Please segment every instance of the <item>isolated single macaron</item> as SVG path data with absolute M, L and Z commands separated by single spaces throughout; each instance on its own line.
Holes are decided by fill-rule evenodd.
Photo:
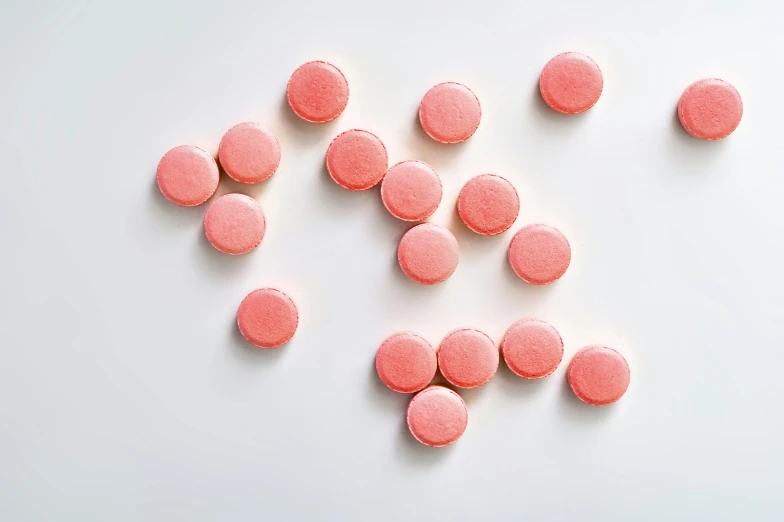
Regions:
M 464 328 L 449 333 L 442 341 L 438 349 L 438 365 L 441 373 L 448 382 L 460 388 L 475 388 L 487 383 L 496 373 L 499 363 L 499 350 L 489 336 L 479 330 L 468 328 Z
M 459 216 L 463 222 L 470 230 L 483 235 L 496 235 L 508 230 L 514 223 L 518 216 L 520 208 L 520 201 L 517 192 L 512 184 L 503 177 L 493 174 L 483 174 L 470 179 L 462 188 L 459 194 L 457 206 Z
M 694 137 L 705 140 L 717 140 L 729 136 L 739 125 L 742 117 L 743 109 L 742 99 L 735 87 L 723 80 L 712 78 L 696 81 L 686 88 L 681 97 L 678 104 L 678 115 L 683 128 Z
M 406 221 L 420 221 L 432 215 L 437 209 L 441 201 L 443 190 L 441 180 L 435 171 L 430 166 L 423 162 L 414 160 L 408 160 L 396 164 L 387 171 L 381 183 L 381 195 L 382 201 L 387 210 L 396 218 Z
M 439 142 L 447 144 L 453 144 L 463 142 L 472 136 L 478 128 L 481 118 L 481 108 L 478 98 L 469 88 L 462 84 L 454 82 L 445 82 L 432 87 L 424 96 L 420 103 L 419 117 L 422 128 L 430 137 Z
M 279 141 L 273 132 L 262 125 L 252 122 L 244 122 L 234 126 L 225 133 L 220 142 L 218 156 L 221 166 L 228 176 L 238 182 L 248 184 L 254 184 L 266 180 L 276 172 L 281 159 L 281 149 Z
M 515 273 L 522 279 L 530 284 L 541 285 L 549 284 L 557 280 L 566 272 L 571 260 L 571 249 L 568 240 L 558 229 L 547 225 L 539 224 L 525 226 L 513 236 L 508 251 L 508 260 Z
M 426 388 L 418 393 L 411 399 L 407 411 L 407 423 L 410 431 L 417 441 L 431 447 L 444 447 L 456 442 L 463 434 L 467 426 L 468 414 L 466 406 L 462 398 L 454 391 L 442 386 L 434 385 Z
M 232 193 L 222 196 L 213 202 L 208 209 L 204 219 L 204 228 L 207 239 L 220 252 L 231 255 L 238 255 L 248 253 L 258 246 L 265 234 L 266 224 L 265 216 L 261 207 L 254 199 L 242 194 Z
M 156 175 L 157 183 L 162 194 L 171 202 L 181 206 L 189 207 L 199 205 L 207 201 L 216 192 L 219 181 L 219 170 L 214 158 L 208 153 L 202 149 L 192 145 L 182 145 L 169 150 L 161 159 L 158 165 Z
M 617 401 L 625 394 L 630 382 L 630 370 L 627 362 L 623 356 L 615 350 L 604 346 L 595 345 L 583 348 L 575 354 L 570 363 L 567 372 L 567 380 L 576 396 L 585 403 L 596 406 L 603 406 L 611 404 Z
M 297 68 L 291 76 L 287 86 L 287 100 L 294 113 L 302 119 L 312 123 L 325 123 L 338 117 L 344 111 L 349 99 L 349 85 L 344 75 L 336 66 L 324 61 L 310 61 Z
M 430 285 L 441 283 L 450 277 L 456 269 L 459 261 L 460 251 L 457 241 L 452 233 L 444 227 L 430 223 L 423 223 L 415 226 L 407 231 L 400 240 L 397 253 L 399 265 L 404 273 L 411 279 L 419 284 Z
M 564 346 L 561 336 L 553 326 L 543 321 L 536 319 L 523 319 L 512 324 L 504 335 L 501 345 L 501 353 L 509 369 L 519 376 L 528 379 L 538 379 L 548 376 L 556 370 L 562 360 L 564 352 Z
M 539 81 L 540 92 L 547 105 L 558 112 L 566 114 L 575 114 L 584 112 L 593 107 L 600 97 L 603 89 L 603 75 L 598 65 L 589 57 L 583 54 L 575 52 L 567 52 L 558 55 L 551 59 L 544 67 L 541 73 Z
M 329 174 L 336 183 L 346 189 L 357 191 L 366 190 L 381 182 L 388 168 L 388 157 L 386 149 L 382 141 L 375 135 L 365 130 L 354 129 L 343 132 L 333 139 L 327 150 L 326 157 L 326 163 Z
M 425 339 L 418 335 L 410 332 L 401 332 L 392 335 L 384 340 L 377 351 L 375 362 L 378 375 L 382 382 L 391 390 L 402 393 L 412 393 L 424 389 L 433 379 L 437 370 L 437 358 L 435 349 Z
M 244 298 L 239 307 L 237 317 L 237 321 L 240 332 L 247 341 L 260 348 L 276 348 L 288 342 L 293 336 L 297 329 L 299 317 L 297 307 L 291 298 L 282 291 L 272 288 L 261 288 L 251 292 Z

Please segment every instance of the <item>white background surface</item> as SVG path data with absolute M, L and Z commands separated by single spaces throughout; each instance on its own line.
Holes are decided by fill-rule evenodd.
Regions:
M 0 18 L 0 150 L 4 166 L 2 198 L 2 318 L 0 336 L 0 521 L 202 521 L 539 520 L 544 521 L 781 520 L 783 289 L 782 86 L 784 82 L 784 5 L 779 2 L 480 2 L 428 1 L 368 2 L 4 1 Z M 408 398 L 383 388 L 372 369 L 376 347 L 385 336 L 405 328 L 436 342 L 453 327 L 478 326 L 498 341 L 511 322 L 529 315 L 549 320 L 563 333 L 566 359 L 554 376 L 527 383 L 502 367 L 488 386 L 462 393 L 471 415 L 465 436 L 451 448 L 433 451 L 413 441 L 403 423 Z M 268 234 L 255 253 L 234 259 L 215 252 L 203 237 L 201 220 L 206 208 L 178 209 L 159 195 L 153 173 L 163 152 L 186 142 L 215 152 L 223 131 L 246 119 L 260 121 L 275 130 L 284 148 L 280 171 L 260 187 L 239 187 L 222 180 L 219 192 L 240 190 L 260 199 L 268 218 Z M 326 146 L 339 131 L 366 127 L 384 139 L 392 162 L 416 158 L 434 165 L 445 183 L 444 203 L 431 220 L 451 228 L 463 254 L 455 276 L 439 287 L 419 287 L 402 276 L 395 259 L 397 241 L 407 227 L 385 214 L 377 189 L 355 194 L 336 187 L 322 167 Z M 700 142 L 683 133 L 674 114 L 679 95 L 691 81 L 715 75 L 734 83 L 744 98 L 744 117 L 736 133 L 722 142 Z M 537 76 L 549 57 L 566 50 L 581 50 L 599 62 L 606 86 L 598 105 L 582 116 L 562 117 L 545 108 L 537 92 Z M 284 103 L 285 82 L 296 66 L 310 59 L 330 59 L 344 70 L 352 88 L 349 106 L 336 122 L 319 126 L 297 121 Z M 562 281 L 537 289 L 518 281 L 506 264 L 505 250 L 514 230 L 531 221 L 558 225 L 573 242 L 573 264 Z M 622 401 L 604 410 L 576 402 L 564 382 L 565 363 L 583 344 L 606 343 L 624 352 L 632 368 L 632 385 Z M 511 179 L 523 197 L 519 223 L 500 238 L 469 233 L 454 217 L 453 202 L 466 179 L 489 171 Z M 481 127 L 466 144 L 446 147 L 427 139 L 416 123 L 417 103 L 430 85 L 447 80 L 465 82 L 484 105 Z M 248 291 L 270 284 L 291 294 L 301 309 L 300 328 L 291 344 L 275 351 L 251 350 L 235 331 L 235 308 Z

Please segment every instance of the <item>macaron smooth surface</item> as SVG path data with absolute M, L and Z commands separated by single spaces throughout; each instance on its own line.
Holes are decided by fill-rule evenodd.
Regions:
M 539 84 L 541 94 L 544 100 L 550 107 L 558 112 L 566 114 L 575 114 L 584 112 L 593 107 L 600 97 L 603 89 L 603 76 L 601 70 L 594 60 L 583 54 L 575 52 L 567 52 L 558 55 L 551 59 L 544 67 L 540 75 Z
M 326 163 L 329 174 L 336 183 L 346 189 L 357 191 L 366 190 L 381 182 L 387 170 L 388 164 L 388 157 L 386 149 L 382 141 L 375 135 L 365 130 L 353 129 L 339 134 L 329 145 L 326 155 Z
M 603 406 L 611 404 L 619 400 L 625 393 L 630 383 L 630 370 L 627 362 L 623 356 L 615 350 L 604 346 L 595 345 L 583 348 L 575 354 L 570 363 L 567 372 L 567 379 L 570 386 L 577 397 L 585 403 L 596 406 Z
M 474 232 L 485 235 L 496 235 L 508 230 L 514 223 L 518 216 L 520 208 L 520 201 L 517 192 L 512 184 L 503 177 L 493 174 L 483 174 L 470 179 L 461 189 L 458 199 L 458 214 L 465 225 Z
M 220 143 L 218 155 L 220 163 L 227 175 L 236 181 L 247 184 L 254 184 L 266 180 L 276 172 L 281 159 L 281 148 L 278 140 L 272 131 L 262 125 L 252 122 L 244 122 L 234 126 L 225 133 Z
M 266 224 L 264 212 L 260 206 L 254 199 L 242 194 L 233 193 L 223 195 L 212 203 L 205 214 L 204 223 L 205 234 L 210 243 L 220 252 L 231 255 L 238 255 L 248 253 L 258 246 L 265 234 Z
M 691 135 L 702 140 L 717 140 L 729 136 L 739 125 L 742 117 L 743 109 L 742 99 L 735 87 L 723 80 L 712 78 L 699 80 L 685 89 L 678 103 L 678 115 L 683 128 Z
M 476 132 L 481 120 L 481 106 L 477 97 L 469 88 L 462 84 L 454 82 L 445 82 L 432 87 L 425 95 L 421 101 L 419 111 L 419 117 L 422 128 L 431 138 L 442 143 L 449 144 L 459 143 L 468 139 Z
M 452 233 L 444 227 L 429 223 L 425 223 L 413 227 L 404 234 L 399 243 L 398 250 L 398 261 L 402 270 L 409 278 L 418 283 L 428 285 L 438 284 L 449 278 L 454 272 L 458 265 L 460 253 L 457 241 Z
M 494 342 L 485 334 L 479 330 L 466 328 L 457 330 L 450 333 L 444 338 L 438 349 L 438 363 L 441 373 L 448 382 L 461 388 L 475 388 L 487 383 L 496 373 L 499 363 L 499 351 Z
M 239 307 L 237 317 L 237 321 L 239 329 L 244 338 L 254 345 L 261 348 L 276 348 L 288 342 L 293 336 L 297 329 L 299 317 L 297 307 L 291 298 L 282 291 L 272 288 L 263 288 L 252 291 L 244 298 Z
M 219 181 L 219 171 L 216 161 L 209 153 L 198 147 L 191 145 L 181 145 L 169 150 L 161 159 L 157 168 L 156 177 L 158 186 L 162 194 L 170 201 L 178 205 L 188 207 L 200 205 L 208 200 L 216 192 Z
M 536 319 L 524 319 L 514 323 L 506 332 L 501 343 L 501 353 L 507 365 L 511 371 L 521 377 L 528 379 L 538 379 L 548 376 L 556 370 L 562 360 L 564 352 L 564 346 L 561 336 L 553 326 L 543 321 Z
M 344 111 L 349 99 L 349 86 L 344 74 L 335 66 L 325 61 L 310 61 L 297 68 L 291 76 L 287 86 L 287 100 L 294 113 L 302 119 L 312 123 L 324 123 L 335 119 Z
M 443 190 L 441 180 L 435 171 L 428 165 L 420 161 L 408 160 L 397 164 L 389 169 L 383 179 L 381 186 L 381 195 L 382 201 L 387 210 L 396 218 L 406 221 L 420 221 L 432 215 L 437 209 L 441 201 Z
M 384 340 L 377 351 L 375 363 L 378 376 L 387 387 L 394 391 L 402 393 L 411 393 L 419 391 L 428 386 L 434 377 L 437 369 L 437 358 L 435 349 L 422 337 L 410 332 L 401 332 L 392 335 Z
M 508 251 L 508 260 L 515 273 L 522 279 L 530 284 L 541 285 L 552 283 L 560 278 L 567 270 L 571 260 L 571 249 L 568 240 L 558 229 L 547 225 L 539 224 L 525 226 L 515 234 L 510 243 Z
M 407 411 L 407 422 L 409 429 L 416 440 L 425 445 L 432 447 L 445 447 L 455 442 L 464 434 L 468 421 L 468 412 L 464 401 L 457 393 L 443 386 L 434 385 L 426 388 L 418 393 L 411 399 Z

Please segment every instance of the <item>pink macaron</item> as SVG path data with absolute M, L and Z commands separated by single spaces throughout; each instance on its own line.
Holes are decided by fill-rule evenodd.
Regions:
M 304 120 L 313 123 L 324 123 L 335 119 L 344 111 L 349 99 L 349 88 L 347 80 L 343 74 L 336 66 L 324 61 L 312 61 L 299 66 L 290 77 L 287 87 L 287 100 L 294 113 Z
M 430 137 L 439 142 L 447 144 L 459 143 L 468 139 L 476 132 L 481 120 L 481 108 L 478 98 L 469 88 L 462 84 L 454 82 L 445 82 L 432 87 L 425 95 L 421 101 L 419 111 L 419 117 L 422 128 Z
M 219 181 L 219 171 L 215 159 L 208 153 L 202 149 L 191 145 L 181 145 L 170 150 L 162 157 L 158 165 L 156 176 L 158 186 L 162 194 L 170 201 L 178 205 L 188 207 L 200 205 L 208 200 L 216 192 Z
M 384 340 L 377 351 L 375 362 L 378 375 L 382 382 L 393 391 L 404 393 L 412 393 L 424 389 L 433 379 L 437 370 L 437 358 L 435 349 L 422 337 L 410 332 L 401 332 L 392 335 Z
M 411 279 L 419 284 L 430 285 L 441 283 L 450 277 L 456 269 L 459 261 L 460 252 L 458 244 L 453 234 L 443 227 L 430 223 L 425 223 L 413 227 L 404 234 L 399 243 L 398 250 L 398 262 L 403 272 Z
M 281 149 L 278 139 L 272 131 L 262 125 L 252 122 L 246 122 L 235 125 L 226 132 L 220 142 L 218 157 L 221 165 L 228 176 L 238 182 L 248 184 L 254 184 L 266 180 L 276 172 L 281 159 Z
M 561 336 L 555 328 L 546 322 L 536 319 L 524 319 L 514 323 L 506 332 L 501 343 L 501 353 L 509 369 L 519 376 L 528 379 L 538 379 L 548 376 L 556 370 L 562 360 L 564 352 L 564 346 Z
M 387 210 L 396 218 L 406 221 L 420 221 L 430 216 L 437 210 L 442 198 L 442 183 L 436 172 L 428 165 L 420 161 L 408 160 L 395 165 L 388 170 L 381 184 L 381 195 L 382 201 Z
M 515 273 L 522 279 L 530 284 L 541 285 L 549 284 L 557 280 L 566 272 L 571 260 L 571 247 L 565 236 L 556 228 L 542 224 L 526 225 L 513 236 L 508 251 L 508 260 Z
M 503 177 L 493 174 L 484 174 L 472 178 L 464 185 L 459 194 L 457 207 L 460 218 L 469 229 L 479 234 L 488 235 L 496 235 L 508 230 L 514 223 L 518 216 L 520 208 L 520 202 L 517 192 L 512 184 Z
M 298 310 L 292 299 L 282 291 L 272 288 L 262 288 L 253 291 L 244 298 L 239 307 L 237 317 L 237 321 L 240 332 L 247 341 L 260 348 L 276 348 L 288 342 L 293 336 L 296 331 L 299 319 Z
M 448 382 L 460 388 L 475 388 L 487 383 L 496 373 L 499 363 L 499 351 L 494 342 L 484 333 L 476 329 L 464 328 L 449 333 L 443 340 L 438 349 L 438 363 L 441 373 Z
M 551 59 L 542 70 L 539 81 L 540 92 L 544 100 L 550 107 L 558 112 L 566 114 L 575 114 L 584 112 L 594 106 L 599 99 L 603 89 L 603 75 L 598 65 L 589 57 L 583 54 L 575 52 L 567 52 L 558 55 Z
M 443 447 L 455 443 L 463 434 L 467 426 L 468 418 L 467 408 L 462 398 L 455 392 L 443 386 L 434 385 L 426 388 L 418 393 L 411 399 L 407 411 L 407 422 L 410 432 L 420 443 L 432 447 Z
M 264 236 L 266 228 L 265 215 L 260 206 L 254 199 L 242 194 L 233 193 L 224 195 L 213 202 L 208 209 L 204 219 L 204 228 L 207 239 L 220 252 L 231 255 L 238 255 L 248 253 L 257 247 Z
M 685 89 L 678 103 L 678 115 L 683 128 L 694 137 L 705 140 L 717 140 L 729 136 L 739 125 L 742 117 L 743 106 L 740 94 L 731 84 L 723 80 L 713 78 L 696 81 Z
M 339 134 L 329 145 L 326 155 L 326 163 L 329 174 L 336 183 L 346 189 L 357 191 L 366 190 L 381 182 L 388 168 L 388 157 L 386 149 L 382 141 L 375 135 L 366 130 L 352 129 Z
M 619 400 L 626 392 L 630 383 L 630 370 L 627 362 L 623 356 L 615 350 L 603 346 L 596 345 L 583 348 L 575 354 L 570 363 L 567 372 L 567 380 L 576 396 L 585 403 L 596 406 L 603 406 L 611 404 Z

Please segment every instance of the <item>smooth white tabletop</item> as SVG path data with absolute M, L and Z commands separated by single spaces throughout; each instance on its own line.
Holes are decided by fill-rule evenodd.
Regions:
M 0 384 L 0 521 L 28 521 L 624 521 L 772 521 L 784 518 L 781 498 L 784 292 L 784 162 L 782 158 L 784 6 L 781 2 L 433 1 L 66 1 L 5 1 L 0 18 L 0 152 L 4 161 Z M 565 341 L 566 358 L 554 375 L 535 383 L 519 379 L 503 366 L 489 385 L 461 393 L 469 408 L 469 428 L 454 446 L 434 451 L 415 442 L 403 423 L 408 397 L 383 388 L 374 372 L 374 353 L 382 338 L 401 329 L 419 332 L 435 344 L 454 327 L 477 326 L 498 341 L 512 321 L 533 315 L 558 327 Z M 229 258 L 209 247 L 201 225 L 206 206 L 180 209 L 164 200 L 155 184 L 156 163 L 169 148 L 187 142 L 214 151 L 228 127 L 249 119 L 270 126 L 282 141 L 283 159 L 277 174 L 261 185 L 245 187 L 222 180 L 219 193 L 239 190 L 259 199 L 268 217 L 267 237 L 253 254 Z M 436 287 L 420 287 L 401 275 L 395 246 L 408 226 L 388 216 L 375 189 L 356 194 L 337 187 L 324 170 L 325 149 L 336 133 L 358 126 L 381 136 L 393 162 L 415 158 L 431 164 L 443 178 L 445 199 L 432 220 L 453 230 L 463 253 L 454 277 Z M 736 85 L 744 100 L 744 119 L 731 138 L 701 143 L 681 130 L 674 109 L 684 87 L 703 77 L 720 77 Z M 564 117 L 545 107 L 537 91 L 538 73 L 550 57 L 570 49 L 591 55 L 604 71 L 605 89 L 597 105 L 582 116 Z M 333 124 L 317 125 L 297 121 L 285 103 L 285 83 L 295 67 L 311 59 L 329 59 L 343 69 L 352 87 L 348 108 Z M 611 408 L 593 408 L 577 402 L 564 382 L 566 364 L 580 346 L 607 343 L 628 357 L 633 380 L 626 396 Z M 572 265 L 562 280 L 548 287 L 531 287 L 515 277 L 504 256 L 514 230 L 536 221 L 562 228 L 574 247 Z M 417 104 L 429 86 L 448 80 L 466 83 L 480 98 L 484 112 L 478 132 L 464 145 L 442 146 L 426 137 L 417 124 Z M 512 180 L 523 199 L 519 222 L 499 237 L 470 234 L 455 216 L 454 201 L 465 180 L 490 171 Z M 267 284 L 287 291 L 300 306 L 301 326 L 288 346 L 272 351 L 255 350 L 242 341 L 235 324 L 236 307 L 248 291 Z

